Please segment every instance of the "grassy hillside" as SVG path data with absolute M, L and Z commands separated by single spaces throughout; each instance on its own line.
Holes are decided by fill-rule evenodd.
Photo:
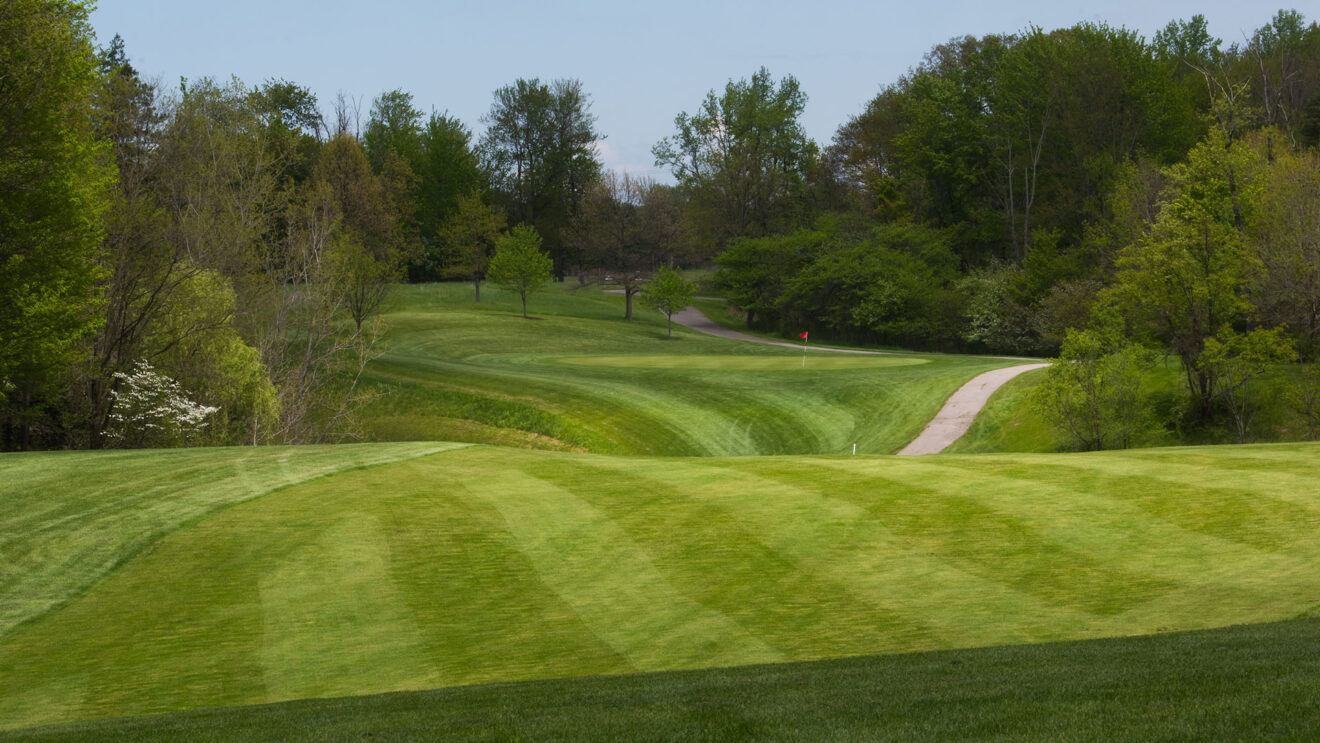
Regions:
M 1057 452 L 1064 443 L 1029 399 L 1033 390 L 1044 378 L 1044 372 L 1032 372 L 1016 378 L 996 391 L 966 434 L 947 449 L 948 453 L 1017 452 Z M 1204 427 L 1187 419 L 1185 379 L 1175 358 L 1167 358 L 1147 371 L 1143 383 L 1150 400 L 1154 428 L 1139 442 L 1141 446 L 1224 444 L 1237 443 L 1237 434 L 1230 413 L 1221 407 L 1211 425 Z M 1255 381 L 1251 390 L 1252 411 L 1249 441 L 1302 441 L 1307 435 L 1306 421 L 1290 398 L 1296 391 L 1297 376 L 1300 370 L 1296 365 L 1279 365 Z
M 682 740 L 711 741 L 764 740 L 947 741 L 951 740 L 1312 741 L 1320 737 L 1320 702 L 1314 692 L 1320 677 L 1320 622 L 1314 619 L 1158 636 L 847 659 L 803 663 L 502 684 L 341 699 L 308 700 L 265 706 L 199 710 L 162 716 L 112 720 L 0 734 L 0 740 L 38 742 L 105 740 L 220 742 L 358 740 L 389 741 L 478 741 L 545 740 L 609 741 Z
M 1009 381 L 993 394 L 965 434 L 946 449 L 946 453 L 1023 452 L 1055 452 L 1059 445 L 1055 433 L 1046 421 L 1028 402 L 1032 391 L 1044 378 L 1044 370 L 1021 375 Z
M 529 679 L 792 661 L 867 654 L 1118 636 L 1266 621 L 1314 614 L 1320 606 L 1320 494 L 1314 486 L 1315 445 L 1277 445 L 1070 455 L 895 457 L 619 458 L 474 446 L 333 474 L 226 507 L 179 526 L 68 603 L 0 636 L 0 727 L 228 705 Z M 17 514 L 62 508 L 68 512 L 46 528 L 53 535 L 113 506 L 95 495 L 155 475 L 155 500 L 171 502 L 171 474 L 182 469 L 162 453 L 141 453 L 57 491 Z M 6 481 L 95 465 L 98 454 L 52 454 L 0 458 Z M 140 543 L 144 529 L 131 508 L 103 524 L 109 543 Z M 7 509 L 0 526 L 7 539 L 23 533 Z M 209 452 L 179 452 L 201 468 Z M 148 457 L 136 471 L 126 460 Z
M 331 473 L 405 459 L 454 448 L 455 444 L 424 443 L 359 446 L 280 447 L 135 451 L 11 453 L 0 457 L 0 635 L 70 599 L 162 536 L 214 510 Z
M 386 320 L 391 327 L 386 353 L 369 367 L 366 382 L 382 394 L 364 412 L 364 427 L 375 440 L 453 440 L 612 454 L 705 456 L 846 453 L 856 443 L 860 453 L 890 453 L 911 441 L 957 387 L 980 372 L 1013 363 L 1002 359 L 915 354 L 893 357 L 853 357 L 811 352 L 804 367 L 801 352 L 709 337 L 679 328 L 667 339 L 663 315 L 638 307 L 634 322 L 623 321 L 623 297 L 569 284 L 550 288 L 531 299 L 532 320 L 521 319 L 517 298 L 488 287 L 479 305 L 472 302 L 471 288 L 462 284 L 401 286 Z

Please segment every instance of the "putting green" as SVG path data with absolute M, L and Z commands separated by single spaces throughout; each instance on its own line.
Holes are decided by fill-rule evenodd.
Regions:
M 580 366 L 667 369 L 749 371 L 784 371 L 788 372 L 842 370 L 910 366 L 929 363 L 929 359 L 903 356 L 856 355 L 848 356 L 808 354 L 805 360 L 797 356 L 705 355 L 650 355 L 570 356 L 552 357 L 545 360 L 552 363 Z

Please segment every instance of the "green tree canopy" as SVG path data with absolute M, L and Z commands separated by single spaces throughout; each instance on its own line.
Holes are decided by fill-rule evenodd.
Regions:
M 97 89 L 97 59 L 85 3 L 62 0 L 8 0 L 0 6 L 0 118 L 0 423 L 3 448 L 25 448 L 32 444 L 32 423 L 42 401 L 59 393 L 78 340 L 91 332 L 99 321 L 95 311 L 97 267 L 94 256 L 102 231 L 101 217 L 115 172 L 105 145 L 94 136 L 93 98 Z
M 1044 381 L 1032 391 L 1032 403 L 1070 448 L 1089 450 L 1127 448 L 1141 444 L 1154 427 L 1149 395 L 1143 386 L 1142 374 L 1152 363 L 1154 354 L 1111 331 L 1069 330 L 1060 353 L 1047 371 Z
M 669 266 L 662 266 L 645 286 L 641 292 L 643 301 L 666 315 L 668 336 L 672 338 L 672 315 L 683 310 L 691 303 L 696 291 L 696 285 L 683 277 L 681 273 Z
M 527 295 L 538 290 L 552 278 L 553 263 L 550 257 L 541 250 L 542 239 L 534 227 L 521 223 L 497 240 L 495 253 L 489 263 L 487 278 L 504 289 L 518 293 L 522 303 L 523 318 L 527 318 Z
M 1256 328 L 1246 333 L 1238 333 L 1225 326 L 1214 336 L 1206 339 L 1199 364 L 1214 378 L 1217 391 L 1228 407 L 1235 423 L 1238 443 L 1246 443 L 1256 406 L 1253 394 L 1253 383 L 1270 372 L 1276 365 L 1297 360 L 1295 347 L 1282 328 Z
M 596 117 L 590 113 L 590 101 L 579 80 L 563 79 L 547 84 L 535 79 L 520 79 L 495 91 L 490 111 L 482 120 L 488 126 L 480 145 L 494 189 L 502 195 L 511 219 L 536 227 L 554 261 L 556 274 L 562 278 L 576 258 L 564 236 L 586 192 L 599 176 L 601 168 L 595 143 L 603 137 L 595 129 Z
M 721 96 L 710 90 L 696 114 L 680 113 L 675 119 L 676 133 L 656 144 L 653 150 L 657 165 L 668 166 L 692 200 L 692 205 L 708 241 L 718 246 L 733 238 L 762 236 L 791 227 L 802 218 L 807 170 L 815 163 L 818 148 L 807 136 L 799 120 L 808 99 L 793 76 L 786 76 L 777 85 L 763 66 L 749 80 L 729 81 Z
M 412 168 L 421 160 L 421 138 L 423 113 L 414 107 L 412 94 L 398 88 L 381 94 L 373 102 L 363 140 L 368 159 L 376 172 L 383 172 L 387 163 L 387 153 L 392 151 Z
M 1196 416 L 1204 423 L 1210 420 L 1215 393 L 1214 374 L 1200 359 L 1207 340 L 1223 326 L 1241 322 L 1252 309 L 1245 291 L 1258 263 L 1243 243 L 1244 214 L 1256 203 L 1264 157 L 1244 142 L 1227 142 L 1217 127 L 1190 154 L 1188 163 L 1169 168 L 1170 192 L 1148 236 L 1126 248 L 1120 257 L 1117 284 L 1111 294 L 1126 316 L 1150 329 L 1182 363 Z
M 507 217 L 496 208 L 487 205 L 476 190 L 459 197 L 454 211 L 440 228 L 439 239 L 447 251 L 452 266 L 467 275 L 474 284 L 474 301 L 480 302 L 480 285 L 485 278 L 500 233 L 507 224 Z
M 417 168 L 416 208 L 419 233 L 428 255 L 425 261 L 415 267 L 412 273 L 414 277 L 438 278 L 439 261 L 433 258 L 440 245 L 440 233 L 448 219 L 458 211 L 461 198 L 483 189 L 485 179 L 467 127 L 456 118 L 432 113 L 421 133 L 422 152 Z

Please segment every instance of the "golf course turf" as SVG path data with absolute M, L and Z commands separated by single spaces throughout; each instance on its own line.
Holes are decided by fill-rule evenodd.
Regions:
M 827 357 L 677 332 L 669 341 L 657 316 L 622 322 L 618 296 L 559 287 L 532 301 L 533 321 L 513 315 L 509 297 L 486 291 L 478 308 L 457 287 L 405 287 L 390 313 L 389 347 L 365 375 L 376 395 L 363 414 L 368 436 L 397 443 L 116 452 L 37 452 L 0 455 L 0 735 L 17 739 L 748 739 L 1055 739 L 1250 737 L 1305 740 L 1315 732 L 1320 601 L 1318 444 L 1169 448 L 1081 454 L 887 455 L 910 440 L 960 383 L 1013 360 L 926 354 Z
M 1165 741 L 1313 741 L 1320 735 L 1320 702 L 1313 685 L 1320 672 L 1320 620 L 1313 619 L 1146 637 L 853 658 L 788 664 L 539 681 L 215 709 L 0 733 L 0 740 L 37 742 L 110 740 L 210 742 L 360 740 L 383 741 L 506 741 L 511 740 L 652 741 L 662 740 L 929 741 L 969 740 L 1008 741 L 1156 740 Z
M 520 318 L 517 298 L 491 287 L 475 305 L 468 287 L 457 285 L 402 286 L 387 319 L 390 329 L 386 353 L 368 368 L 364 384 L 380 394 L 363 412 L 363 426 L 372 440 L 452 440 L 623 455 L 722 456 L 849 453 L 855 443 L 860 454 L 892 453 L 913 439 L 959 386 L 983 371 L 1015 364 L 1013 359 L 932 354 L 856 357 L 717 339 L 678 326 L 668 338 L 663 315 L 639 308 L 633 322 L 622 320 L 623 298 L 592 287 L 557 286 L 533 298 L 533 321 Z
M 1320 495 L 1312 485 L 1317 445 L 1293 444 L 1060 455 L 892 457 L 622 458 L 474 446 L 338 472 L 219 509 L 176 529 L 74 599 L 0 636 L 0 718 L 7 727 L 184 709 L 508 681 L 821 659 L 833 657 L 1121 636 L 1269 621 L 1307 615 L 1320 606 Z M 64 467 L 101 455 L 53 453 L 7 461 L 14 482 L 62 457 Z M 200 461 L 235 450 L 177 452 Z M 113 473 L 106 472 L 95 489 L 115 493 Z M 137 528 L 126 511 L 121 542 Z

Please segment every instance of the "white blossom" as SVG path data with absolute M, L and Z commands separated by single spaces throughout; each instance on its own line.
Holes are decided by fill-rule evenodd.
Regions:
M 208 417 L 219 411 L 218 407 L 203 405 L 188 398 L 175 380 L 157 372 L 147 360 L 139 360 L 130 374 L 118 372 L 112 376 L 121 383 L 112 393 L 112 406 L 109 416 L 111 425 L 109 435 L 122 441 L 140 444 L 161 440 L 175 433 L 185 442 L 188 434 L 195 433 L 206 427 Z

